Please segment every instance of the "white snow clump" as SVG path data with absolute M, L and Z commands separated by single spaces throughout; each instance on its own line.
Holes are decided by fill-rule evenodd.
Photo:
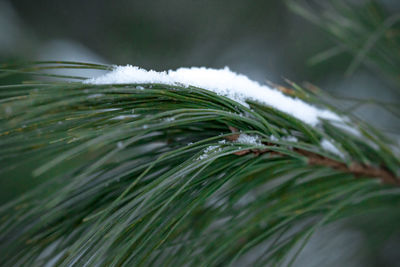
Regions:
M 182 68 L 167 71 L 159 72 L 152 70 L 147 70 L 134 66 L 128 65 L 126 66 L 117 66 L 114 70 L 99 77 L 86 80 L 83 83 L 92 84 L 128 84 L 133 83 L 137 84 L 148 83 L 158 83 L 172 85 L 194 86 L 208 90 L 229 98 L 239 103 L 248 107 L 247 101 L 249 100 L 258 102 L 272 107 L 288 114 L 312 126 L 316 126 L 319 122 L 319 118 L 340 122 L 344 120 L 338 115 L 328 110 L 318 108 L 299 99 L 290 97 L 277 90 L 249 79 L 247 76 L 233 72 L 227 67 L 220 69 L 214 69 L 202 67 Z

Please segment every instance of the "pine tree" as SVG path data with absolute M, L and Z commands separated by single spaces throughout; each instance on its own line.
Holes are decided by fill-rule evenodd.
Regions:
M 142 266 L 218 266 L 247 264 L 256 266 L 292 264 L 315 231 L 325 225 L 359 214 L 365 214 L 378 207 L 394 211 L 400 202 L 399 180 L 400 164 L 398 145 L 379 131 L 349 114 L 340 112 L 326 102 L 331 98 L 319 89 L 307 89 L 289 81 L 290 87 L 276 86 L 285 95 L 334 112 L 345 119 L 343 125 L 328 119 L 321 119 L 317 125 L 311 125 L 274 107 L 250 100 L 240 103 L 220 94 L 199 87 L 161 83 L 94 84 L 80 82 L 87 77 L 57 75 L 42 71 L 68 69 L 110 71 L 114 66 L 74 62 L 55 62 L 47 61 L 2 66 L 2 79 L 14 74 L 37 75 L 53 79 L 27 80 L 0 87 L 0 159 L 2 179 L 31 174 L 41 183 L 0 208 L 0 265 L 5 266 L 81 265 Z M 380 65 L 386 58 L 380 53 L 387 48 L 383 45 L 362 53 L 362 57 L 372 56 L 370 61 Z M 394 72 L 383 72 L 395 80 Z M 351 69 L 359 63 L 357 57 Z

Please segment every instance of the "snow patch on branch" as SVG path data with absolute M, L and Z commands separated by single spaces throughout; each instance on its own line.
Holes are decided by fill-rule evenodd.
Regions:
M 249 79 L 247 76 L 233 72 L 227 67 L 220 69 L 212 69 L 203 67 L 181 68 L 174 70 L 159 72 L 152 70 L 147 70 L 134 66 L 126 65 L 128 66 L 118 66 L 112 71 L 102 76 L 84 81 L 84 83 L 91 84 L 127 84 L 134 83 L 138 84 L 145 83 L 158 83 L 172 85 L 194 86 L 214 92 L 219 95 L 227 97 L 249 108 L 249 106 L 246 101 L 254 101 L 274 108 L 290 115 L 312 126 L 316 126 L 320 122 L 319 118 L 339 122 L 343 122 L 342 118 L 331 111 L 315 107 L 297 98 L 290 97 L 277 90 Z
M 242 133 L 242 135 L 241 133 L 236 141 L 238 143 L 252 145 L 261 145 L 260 137 L 258 136 L 252 136 Z
M 209 154 L 217 152 L 220 152 L 222 150 L 220 146 L 208 146 L 207 148 L 203 150 L 203 154 L 198 157 L 198 160 L 203 160 L 209 157 Z

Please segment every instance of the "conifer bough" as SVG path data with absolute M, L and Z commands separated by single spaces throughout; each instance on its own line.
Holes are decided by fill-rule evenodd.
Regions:
M 375 207 L 389 207 L 400 200 L 398 146 L 378 131 L 348 114 L 342 114 L 323 102 L 322 92 L 306 90 L 291 82 L 291 88 L 261 85 L 227 69 L 186 68 L 165 72 L 147 71 L 133 66 L 117 67 L 75 62 L 48 62 L 2 66 L 2 78 L 15 74 L 44 76 L 58 79 L 17 83 L 0 87 L 0 151 L 2 180 L 22 172 L 29 180 L 32 173 L 41 184 L 2 206 L 0 212 L 0 265 L 5 266 L 47 265 L 52 266 L 88 265 L 121 266 L 196 266 L 241 265 L 289 265 L 295 262 L 297 256 L 316 229 L 326 224 Z M 110 71 L 97 78 L 77 77 L 43 72 L 53 69 L 86 69 Z

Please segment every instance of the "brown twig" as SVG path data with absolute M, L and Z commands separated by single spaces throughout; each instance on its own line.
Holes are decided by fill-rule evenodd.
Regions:
M 330 167 L 339 170 L 352 174 L 357 177 L 362 177 L 379 178 L 383 183 L 388 184 L 396 185 L 400 186 L 400 182 L 394 174 L 383 168 L 376 167 L 355 162 L 349 165 L 334 160 L 311 152 L 299 149 L 295 149 L 295 151 L 307 157 L 309 165 L 317 165 Z
M 350 173 L 357 177 L 364 177 L 377 178 L 381 180 L 383 184 L 388 184 L 400 186 L 400 180 L 392 173 L 384 168 L 380 168 L 355 162 L 349 165 L 320 155 L 312 152 L 296 148 L 295 147 L 294 151 L 308 158 L 308 165 L 314 165 L 325 166 L 345 172 Z M 250 150 L 245 150 L 233 153 L 236 155 L 240 156 L 252 153 L 257 156 L 261 154 L 268 153 L 281 156 L 286 156 L 285 154 L 267 149 L 259 150 L 261 149 L 252 149 Z M 239 137 L 240 134 L 235 134 L 226 138 L 231 141 L 236 141 Z M 229 126 L 229 129 L 234 133 L 240 132 L 236 128 Z M 273 145 L 277 146 L 276 144 L 266 143 L 270 146 Z

